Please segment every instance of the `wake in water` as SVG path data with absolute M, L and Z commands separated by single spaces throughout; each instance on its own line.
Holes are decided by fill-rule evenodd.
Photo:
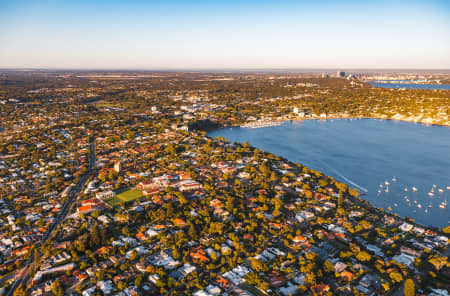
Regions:
M 360 185 L 354 182 L 346 177 L 338 171 L 332 167 L 331 167 L 324 162 L 320 160 L 317 161 L 321 163 L 321 164 L 325 166 L 329 169 L 331 170 L 338 176 L 348 183 L 352 185 L 363 192 L 364 193 L 368 193 L 368 190 Z

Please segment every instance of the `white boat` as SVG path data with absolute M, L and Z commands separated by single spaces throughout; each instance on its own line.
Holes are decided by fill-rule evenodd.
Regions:
M 418 208 L 422 208 L 421 204 L 418 204 L 417 206 Z
M 381 184 L 378 186 L 381 188 L 384 186 Z
M 390 183 L 387 181 L 385 181 L 385 185 L 388 186 L 389 186 Z
M 444 191 L 444 190 L 440 188 L 441 189 L 438 189 L 439 194 L 440 193 L 443 193 Z
M 396 207 L 399 205 L 396 203 L 393 205 Z
M 415 203 L 413 204 L 417 204 L 417 200 L 412 201 Z
M 429 192 L 428 195 L 429 196 L 431 197 L 435 195 L 434 194 L 433 192 Z
M 406 188 L 404 188 L 404 191 L 407 192 L 409 190 Z
M 415 187 L 412 187 L 412 191 L 417 192 L 419 190 Z
M 449 190 L 450 190 L 450 186 L 447 186 L 446 189 Z
M 433 188 L 434 188 L 438 187 L 434 184 L 433 183 Z
M 440 204 L 440 208 L 445 209 L 447 205 L 447 200 L 446 200 Z
M 398 181 L 397 180 L 395 176 L 392 178 L 393 183 L 394 182 Z
M 378 194 L 381 194 L 381 190 L 378 190 Z

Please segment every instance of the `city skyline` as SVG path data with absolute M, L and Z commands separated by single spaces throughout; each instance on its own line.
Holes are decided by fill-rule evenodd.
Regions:
M 409 1 L 361 3 L 354 1 L 346 1 L 338 4 L 327 0 L 312 4 L 306 2 L 236 1 L 209 3 L 205 1 L 170 1 L 165 3 L 137 1 L 122 3 L 118 1 L 82 1 L 61 3 L 53 1 L 42 3 L 27 1 L 0 4 L 0 68 L 110 69 L 168 70 L 173 69 L 289 69 L 319 68 L 424 69 L 450 69 L 450 38 L 448 33 L 450 26 L 450 5 L 444 1 Z

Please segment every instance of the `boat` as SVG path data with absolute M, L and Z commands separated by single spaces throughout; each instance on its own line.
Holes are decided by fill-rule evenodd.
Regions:
M 387 188 L 386 187 L 385 192 L 389 192 L 389 188 Z
M 419 190 L 415 187 L 412 187 L 412 191 L 417 192 Z
M 396 207 L 399 205 L 396 203 L 393 205 Z
M 387 181 L 385 181 L 385 185 L 388 186 L 389 186 L 390 183 Z
M 443 209 L 445 209 L 447 205 L 447 200 L 445 200 L 445 201 L 441 203 L 439 207 Z
M 428 195 L 429 196 L 431 197 L 435 195 L 434 194 L 433 192 L 429 192 Z
M 409 190 L 405 187 L 404 190 L 406 192 Z
M 417 200 L 412 201 L 415 203 L 413 204 L 417 204 Z
M 445 191 L 443 189 L 439 188 L 438 191 L 439 193 L 443 193 Z
M 398 179 L 394 176 L 392 179 L 393 182 L 396 182 L 397 180 Z
M 378 186 L 381 188 L 384 186 L 381 184 Z
M 431 204 L 427 206 L 429 207 L 427 208 L 432 208 L 432 204 Z
M 422 208 L 421 204 L 418 204 L 417 206 L 418 208 Z
M 450 186 L 447 186 L 446 189 L 449 190 L 450 190 Z
M 433 183 L 433 188 L 434 188 L 438 187 L 434 184 Z
M 381 190 L 378 190 L 378 194 L 381 194 Z

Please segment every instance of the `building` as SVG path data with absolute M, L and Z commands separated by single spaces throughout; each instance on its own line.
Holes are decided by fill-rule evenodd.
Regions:
M 96 193 L 96 198 L 100 199 L 101 200 L 102 200 L 114 197 L 115 195 L 114 191 L 110 190 L 106 191 Z
M 119 161 L 115 163 L 114 166 L 114 172 L 115 170 L 118 174 L 121 170 L 121 162 Z
M 186 180 L 181 182 L 180 181 L 179 190 L 183 192 L 184 191 L 200 189 L 202 188 L 202 184 L 199 183 L 199 182 L 192 180 Z
M 344 78 L 346 73 L 343 71 L 337 71 L 337 77 L 340 78 Z

